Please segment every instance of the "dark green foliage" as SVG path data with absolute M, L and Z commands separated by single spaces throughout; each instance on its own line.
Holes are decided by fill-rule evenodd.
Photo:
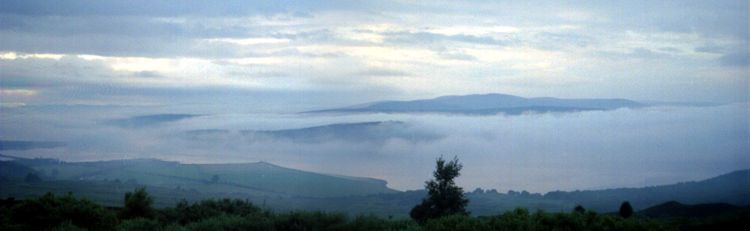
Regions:
M 164 215 L 170 220 L 176 221 L 180 224 L 183 225 L 209 218 L 224 215 L 230 215 L 247 216 L 262 213 L 261 209 L 246 201 L 238 200 L 222 199 L 224 200 L 205 200 L 191 205 L 186 201 L 181 201 L 173 208 L 164 209 Z
M 202 220 L 198 222 L 188 224 L 185 230 L 198 231 L 218 231 L 223 230 L 228 231 L 255 230 L 259 231 L 268 230 L 274 230 L 272 221 L 266 217 L 257 215 L 249 216 L 227 215 L 221 215 Z
M 579 213 L 575 212 L 571 213 L 546 213 L 541 211 L 531 214 L 527 209 L 519 209 L 499 215 L 487 217 L 480 217 L 476 218 L 458 215 L 446 216 L 427 221 L 422 228 L 426 230 L 476 230 L 480 231 L 501 230 L 541 231 L 546 230 L 603 230 L 673 230 L 673 228 L 668 227 L 659 222 L 645 219 L 624 219 L 617 217 L 606 215 L 599 215 L 593 212 Z
M 113 210 L 109 210 L 84 199 L 77 199 L 70 195 L 59 197 L 49 194 L 42 197 L 19 201 L 8 199 L 0 201 L 0 230 L 116 230 L 127 231 L 131 230 L 148 231 L 209 230 L 342 230 L 350 231 L 389 230 L 475 230 L 479 231 L 504 230 L 540 231 L 545 230 L 579 230 L 586 231 L 623 230 L 740 230 L 747 227 L 750 214 L 746 209 L 704 218 L 686 217 L 685 218 L 653 219 L 642 216 L 632 216 L 628 218 L 607 214 L 600 214 L 582 209 L 566 213 L 547 213 L 540 210 L 532 213 L 523 208 L 491 216 L 473 217 L 458 213 L 430 219 L 420 225 L 413 220 L 395 219 L 373 216 L 359 216 L 352 218 L 340 213 L 331 213 L 311 211 L 302 211 L 279 213 L 265 211 L 246 201 L 225 199 L 221 200 L 208 200 L 190 204 L 184 200 L 174 207 L 163 209 L 152 209 L 152 218 L 138 217 L 118 221 Z M 130 198 L 149 198 L 143 189 L 130 193 Z
M 278 230 L 346 230 L 344 225 L 347 221 L 346 217 L 342 214 L 335 214 L 320 212 L 293 212 L 281 215 L 276 218 L 275 227 Z
M 629 202 L 627 201 L 626 201 L 622 203 L 619 209 L 619 215 L 624 218 L 628 218 L 632 216 L 633 214 L 633 209 Z
M 347 223 L 346 230 L 355 231 L 383 230 L 401 230 L 416 229 L 420 227 L 412 221 L 408 220 L 396 220 L 384 219 L 380 217 L 369 215 L 371 216 L 358 216 L 350 222 Z
M 426 182 L 426 188 L 428 192 L 428 196 L 419 204 L 414 207 L 410 212 L 410 216 L 419 223 L 423 223 L 429 219 L 456 214 L 459 215 L 469 215 L 465 208 L 469 201 L 464 198 L 463 189 L 455 185 L 454 179 L 460 175 L 461 165 L 456 157 L 451 161 L 447 163 L 441 156 L 436 162 L 436 169 L 433 173 L 434 179 Z
M 680 230 L 746 230 L 750 225 L 750 207 L 740 207 L 727 204 L 717 203 L 690 205 L 683 204 L 675 201 L 672 201 L 648 208 L 639 212 L 643 216 L 651 218 L 657 218 L 667 223 L 680 228 Z
M 145 188 L 141 187 L 132 192 L 126 192 L 124 199 L 124 206 L 120 213 L 120 218 L 125 219 L 136 218 L 140 217 L 147 218 L 152 218 L 154 215 L 153 200 L 145 190 Z
M 117 219 L 113 213 L 92 202 L 85 199 L 77 199 L 70 194 L 63 196 L 57 197 L 49 193 L 37 199 L 28 199 L 13 205 L 2 208 L 2 223 L 0 230 L 44 230 L 58 227 L 63 230 L 75 230 L 74 227 L 83 228 L 89 230 L 111 230 L 117 224 Z
M 429 220 L 424 224 L 423 229 L 433 231 L 464 231 L 483 230 L 487 230 L 486 224 L 482 220 L 459 214 L 455 214 L 441 217 L 436 219 Z
M 586 211 L 586 210 L 583 206 L 579 205 L 577 205 L 574 209 L 573 211 L 579 213 L 585 213 Z
M 126 220 L 119 224 L 117 228 L 118 231 L 157 231 L 162 230 L 161 224 L 157 221 L 145 218 L 140 217 L 135 219 Z

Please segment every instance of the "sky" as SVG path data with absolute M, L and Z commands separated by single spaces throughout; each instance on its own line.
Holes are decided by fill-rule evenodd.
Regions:
M 0 140 L 56 142 L 63 145 L 53 148 L 2 150 L 2 154 L 79 161 L 132 158 L 156 158 L 190 163 L 243 162 L 266 161 L 283 166 L 331 174 L 373 177 L 387 180 L 390 187 L 401 190 L 422 188 L 438 156 L 458 156 L 465 166 L 458 184 L 470 189 L 476 187 L 535 192 L 651 185 L 703 179 L 750 166 L 750 5 L 748 1 L 355 1 L 214 1 L 0 0 Z M 644 102 L 713 102 L 702 106 L 682 104 L 588 112 L 477 116 L 428 114 L 367 114 L 313 115 L 296 113 L 384 100 L 404 100 L 483 93 L 499 93 L 530 97 L 589 98 L 623 98 Z M 296 129 L 331 124 L 371 122 L 375 121 L 397 121 L 357 133 L 367 139 L 323 133 L 317 141 L 248 137 L 242 132 Z M 128 126 L 147 115 L 185 114 L 175 119 Z
M 314 107 L 347 104 L 386 99 L 410 99 L 448 95 L 497 92 L 526 96 L 627 98 L 637 100 L 731 102 L 748 102 L 748 77 L 750 73 L 750 7 L 748 1 L 611 1 L 598 3 L 587 1 L 546 2 L 542 1 L 274 1 L 226 1 L 221 4 L 203 1 L 69 1 L 3 0 L 0 6 L 0 92 L 4 106 L 35 104 L 154 105 L 186 103 L 253 100 Z

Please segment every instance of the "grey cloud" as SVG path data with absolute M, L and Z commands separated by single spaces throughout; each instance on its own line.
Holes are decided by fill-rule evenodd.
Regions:
M 159 78 L 164 77 L 163 75 L 157 72 L 151 71 L 139 71 L 134 73 L 134 76 L 146 78 Z
M 371 76 L 375 77 L 382 76 L 406 76 L 410 75 L 408 72 L 383 68 L 369 68 L 369 69 L 362 71 L 354 73 L 354 75 L 361 76 Z
M 233 77 L 255 77 L 268 78 L 289 77 L 290 75 L 289 73 L 281 71 L 264 71 L 260 70 L 262 71 L 231 71 L 227 73 L 229 75 Z
M 458 42 L 505 46 L 510 44 L 511 40 L 500 40 L 487 36 L 478 36 L 462 34 L 452 35 L 446 35 L 428 32 L 412 32 L 402 31 L 400 32 L 387 32 L 383 34 L 388 42 L 392 43 L 416 45 L 420 44 L 429 43 L 452 42 Z
M 76 56 L 66 55 L 58 60 L 48 59 L 28 59 L 0 60 L 0 80 L 2 80 L 2 86 L 13 85 L 20 87 L 31 87 L 54 88 L 68 87 L 72 86 L 81 87 L 86 86 L 86 84 L 110 84 L 120 82 L 124 80 L 132 80 L 136 78 L 154 79 L 163 77 L 158 73 L 150 71 L 135 72 L 123 71 L 116 71 L 101 61 L 95 60 L 86 60 Z
M 78 16 L 104 15 L 123 16 L 163 16 L 167 17 L 184 16 L 239 16 L 251 14 L 270 14 L 278 12 L 293 12 L 304 17 L 308 11 L 340 9 L 354 9 L 358 8 L 365 9 L 369 7 L 373 9 L 382 8 L 377 5 L 366 2 L 359 2 L 332 0 L 326 0 L 313 2 L 303 1 L 249 1 L 235 0 L 225 1 L 220 4 L 198 0 L 178 1 L 160 1 L 138 0 L 129 1 L 103 0 L 96 1 L 82 0 L 64 0 L 51 2 L 38 0 L 6 0 L 0 7 L 0 13 L 6 13 L 30 15 L 55 15 Z
M 661 53 L 645 48 L 636 48 L 631 51 L 629 55 L 633 57 L 642 58 L 658 58 L 665 57 L 665 55 Z
M 543 32 L 539 33 L 536 33 L 531 41 L 535 46 L 547 49 L 558 50 L 569 47 L 572 47 L 572 49 L 583 48 L 593 45 L 597 45 L 597 41 L 592 37 L 588 35 L 581 33 L 571 33 L 549 32 Z
M 48 141 L 30 141 L 22 140 L 24 141 L 18 140 L 0 140 L 0 151 L 11 150 L 22 150 L 43 149 L 47 149 L 63 147 L 65 146 L 65 143 L 60 142 Z
M 463 53 L 465 52 L 446 50 L 447 49 L 442 49 L 437 51 L 437 54 L 441 57 L 447 59 L 459 60 L 468 61 L 473 61 L 478 59 L 476 57 L 469 54 Z
M 595 24 L 604 29 L 605 27 L 639 31 L 662 32 L 698 33 L 707 37 L 728 36 L 738 39 L 746 40 L 750 35 L 750 20 L 748 20 L 747 10 L 750 9 L 750 3 L 742 0 L 700 1 L 662 1 L 658 2 L 645 1 L 598 2 L 587 2 L 580 5 L 583 9 L 592 11 L 597 14 L 607 17 L 609 21 Z
M 0 49 L 3 50 L 27 53 L 47 53 L 70 54 L 90 54 L 108 56 L 131 56 L 154 57 L 170 56 L 184 54 L 188 51 L 185 47 L 191 47 L 191 40 L 179 39 L 170 39 L 163 37 L 123 37 L 111 35 L 66 36 L 39 36 L 32 34 L 21 34 L 13 32 L 3 31 L 0 34 Z
M 694 51 L 698 52 L 709 53 L 713 53 L 717 54 L 724 53 L 729 49 L 727 47 L 721 46 L 715 44 L 707 43 L 709 44 L 705 44 L 702 46 L 694 48 Z
M 750 66 L 750 52 L 740 52 L 738 53 L 732 53 L 724 55 L 719 58 L 719 63 L 724 66 L 746 67 Z
M 624 59 L 659 59 L 669 57 L 668 54 L 651 50 L 651 49 L 640 47 L 638 48 L 634 48 L 626 52 L 596 52 L 596 56 L 603 58 L 619 60 Z
M 173 57 L 180 56 L 215 57 L 233 57 L 253 55 L 254 51 L 250 48 L 239 46 L 235 44 L 207 42 L 203 39 L 216 38 L 279 37 L 299 36 L 306 39 L 315 39 L 308 36 L 320 36 L 320 41 L 335 38 L 317 31 L 306 35 L 302 32 L 289 32 L 289 35 L 279 34 L 278 27 L 247 23 L 248 19 L 220 18 L 183 18 L 167 19 L 157 16 L 123 16 L 101 15 L 65 16 L 0 14 L 0 50 L 35 53 L 91 54 L 113 56 Z
M 682 53 L 682 50 L 679 49 L 674 47 L 662 47 L 658 49 L 660 51 L 670 53 Z

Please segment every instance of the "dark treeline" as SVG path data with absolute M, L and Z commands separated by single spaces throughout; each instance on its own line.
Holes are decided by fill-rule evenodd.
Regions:
M 623 218 L 617 215 L 600 214 L 579 209 L 568 213 L 547 213 L 542 211 L 532 212 L 520 208 L 513 211 L 493 216 L 474 217 L 464 214 L 443 216 L 420 223 L 407 219 L 396 219 L 374 216 L 364 216 L 349 217 L 343 214 L 312 211 L 301 211 L 278 213 L 263 209 L 247 201 L 226 199 L 220 200 L 206 200 L 194 203 L 181 202 L 173 207 L 158 209 L 152 207 L 153 201 L 146 191 L 142 188 L 126 194 L 122 208 L 103 207 L 86 199 L 79 199 L 70 194 L 59 196 L 49 193 L 41 197 L 22 200 L 6 199 L 0 203 L 0 230 L 677 230 L 676 226 L 657 220 L 639 217 Z

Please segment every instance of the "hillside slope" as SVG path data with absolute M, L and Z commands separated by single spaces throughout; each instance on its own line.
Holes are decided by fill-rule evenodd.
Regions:
M 88 162 L 67 162 L 48 160 L 16 159 L 14 163 L 30 168 L 38 172 L 45 180 L 68 181 L 111 181 L 159 187 L 196 190 L 202 193 L 219 194 L 226 194 L 239 193 L 251 195 L 322 197 L 349 196 L 397 192 L 386 186 L 387 182 L 377 179 L 357 177 L 343 177 L 309 172 L 282 167 L 265 162 L 230 164 L 186 164 L 150 159 L 121 160 Z
M 636 209 L 650 207 L 668 201 L 679 201 L 683 203 L 695 204 L 706 203 L 727 203 L 737 205 L 750 205 L 750 169 L 731 172 L 704 180 L 666 185 L 637 188 L 624 188 L 600 190 L 593 190 L 566 192 L 557 191 L 548 193 L 544 195 L 545 198 L 569 201 L 600 211 L 614 211 L 622 201 L 629 201 Z

